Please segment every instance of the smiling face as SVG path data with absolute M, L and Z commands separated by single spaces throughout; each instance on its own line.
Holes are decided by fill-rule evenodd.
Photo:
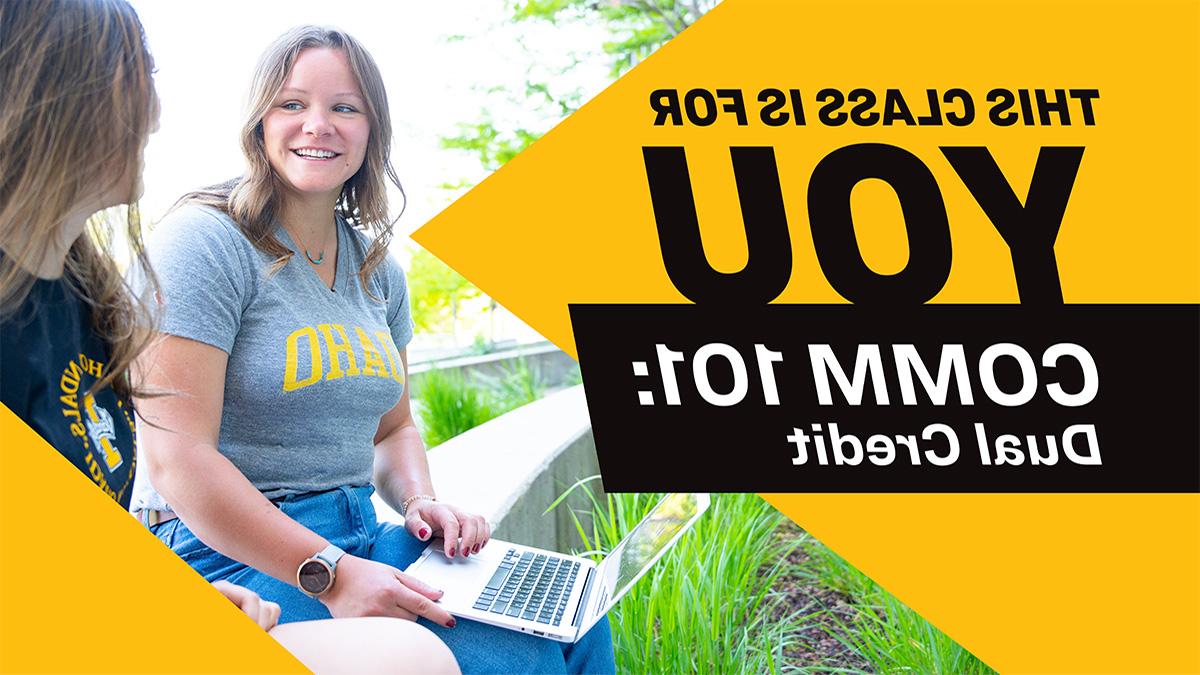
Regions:
M 366 111 L 366 103 L 344 52 L 336 49 L 313 48 L 300 51 L 282 88 L 262 120 L 263 139 L 267 160 L 290 194 L 302 198 L 321 196 L 336 200 L 344 183 L 356 173 L 362 164 L 370 135 L 370 125 Z

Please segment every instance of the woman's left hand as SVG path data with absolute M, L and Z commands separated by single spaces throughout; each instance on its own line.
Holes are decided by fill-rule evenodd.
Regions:
M 262 599 L 258 594 L 251 590 L 241 586 L 235 585 L 223 580 L 214 581 L 212 586 L 245 613 L 263 629 L 269 631 L 276 625 L 280 616 L 280 606 L 276 603 Z
M 409 504 L 405 517 L 406 527 L 411 534 L 422 541 L 426 541 L 439 534 L 444 538 L 444 551 L 447 557 L 453 558 L 457 555 L 465 558 L 480 551 L 490 539 L 490 526 L 482 516 L 466 512 L 451 505 L 426 499 L 419 499 Z

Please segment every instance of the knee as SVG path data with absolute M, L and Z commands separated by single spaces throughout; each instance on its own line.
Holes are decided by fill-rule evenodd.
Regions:
M 271 632 L 272 636 L 315 673 L 427 673 L 439 675 L 456 675 L 460 672 L 457 662 L 447 646 L 429 630 L 413 622 L 381 617 L 364 617 L 295 623 L 279 626 Z
M 441 675 L 457 675 L 461 672 L 457 662 L 448 646 L 432 632 L 417 623 L 398 619 L 378 619 L 376 643 L 384 645 L 382 657 L 387 663 L 404 664 L 402 668 L 392 671 L 397 672 L 427 673 Z

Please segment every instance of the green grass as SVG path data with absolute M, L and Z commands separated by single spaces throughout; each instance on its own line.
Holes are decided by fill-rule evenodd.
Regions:
M 422 435 L 427 447 L 432 448 L 498 415 L 487 393 L 478 387 L 469 385 L 460 372 L 435 369 L 423 373 L 420 385 L 419 398 L 415 401 L 419 407 L 422 424 Z
M 542 398 L 546 389 L 540 370 L 526 358 L 522 356 L 504 363 L 499 377 L 485 379 L 484 383 L 489 389 L 498 410 L 505 412 Z
M 806 564 L 796 572 L 813 584 L 836 591 L 853 599 L 869 598 L 881 591 L 876 583 L 820 542 L 805 533 L 802 545 L 809 558 Z
M 470 429 L 516 408 L 541 398 L 545 392 L 544 381 L 538 369 L 522 357 L 503 366 L 497 377 L 479 377 L 470 382 L 460 371 L 432 369 L 423 374 L 413 402 L 419 409 L 422 425 L 422 436 L 428 448 L 434 447 Z
M 838 621 L 828 632 L 869 664 L 866 672 L 891 673 L 990 674 L 994 671 L 854 567 L 808 535 L 776 536 L 784 517 L 754 494 L 713 494 L 711 508 L 695 525 L 610 612 L 618 672 L 774 673 L 783 671 L 855 673 L 846 669 L 784 663 L 783 650 L 816 615 L 782 614 L 776 604 L 782 599 L 771 591 L 782 574 L 798 575 L 811 584 L 834 590 L 847 597 L 856 615 L 848 622 Z M 550 508 L 565 508 L 564 502 L 577 489 L 585 495 L 587 508 L 570 512 L 586 551 L 607 552 L 656 504 L 662 494 L 618 494 L 599 497 L 588 487 L 594 476 L 571 487 Z M 788 555 L 799 545 L 809 554 L 801 568 L 788 568 Z
M 773 584 L 783 570 L 790 546 L 773 535 L 784 517 L 755 494 L 713 494 L 711 508 L 693 527 L 610 612 L 618 672 L 643 673 L 756 673 L 779 672 L 781 655 L 792 619 L 773 619 L 771 609 L 778 599 L 770 593 Z M 615 494 L 598 498 L 584 480 L 574 486 L 587 494 L 592 507 L 584 513 L 571 512 L 586 550 L 609 551 L 657 502 L 662 494 Z M 555 502 L 556 506 L 567 497 L 571 489 Z
M 711 508 L 610 613 L 618 672 L 694 672 L 705 673 L 780 672 L 785 666 L 780 659 L 789 637 L 807 617 L 772 618 L 779 598 L 770 589 L 785 571 L 847 596 L 857 615 L 832 633 L 844 646 L 865 658 L 872 672 L 974 674 L 995 672 L 831 550 L 809 536 L 788 539 L 774 534 L 785 517 L 754 494 L 713 494 Z M 523 358 L 506 366 L 499 376 L 468 383 L 459 372 L 432 370 L 423 375 L 418 400 L 426 443 L 430 448 L 512 409 L 541 398 L 546 389 L 539 372 Z M 575 489 L 583 492 L 588 508 L 571 513 L 586 550 L 606 552 L 655 505 L 662 494 L 618 494 L 599 497 L 588 487 L 592 477 L 573 486 L 550 507 L 559 506 Z M 793 547 L 804 546 L 809 558 L 800 569 L 786 570 L 785 563 Z M 817 666 L 804 671 L 829 672 Z
M 852 623 L 839 622 L 839 629 L 832 634 L 844 645 L 870 663 L 872 672 L 889 673 L 986 674 L 995 673 L 992 669 L 873 581 L 815 539 L 804 537 L 804 546 L 809 558 L 799 572 L 811 582 L 846 595 L 857 613 Z

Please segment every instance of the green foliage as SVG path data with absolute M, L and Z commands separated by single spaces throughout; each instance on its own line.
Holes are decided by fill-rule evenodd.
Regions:
M 773 535 L 784 517 L 760 498 L 751 494 L 714 494 L 712 507 L 610 612 L 618 672 L 709 673 L 778 672 L 780 656 L 794 617 L 772 618 L 771 610 L 778 599 L 769 592 L 781 572 L 791 547 Z M 551 508 L 559 505 L 576 488 L 583 490 L 592 506 L 586 513 L 571 512 L 586 549 L 607 552 L 658 502 L 661 494 L 612 494 L 598 497 L 584 480 L 569 489 Z
M 867 659 L 877 672 L 915 672 L 960 675 L 993 674 L 992 669 L 890 594 L 883 592 L 876 597 L 877 605 L 869 610 L 861 610 L 857 631 L 848 632 L 841 638 Z
M 811 584 L 833 590 L 851 598 L 865 598 L 872 597 L 881 590 L 875 582 L 824 545 L 813 539 L 806 537 L 803 547 L 808 556 L 807 564 L 796 571 Z
M 513 18 L 519 20 L 539 19 L 556 23 L 567 21 L 603 22 L 613 39 L 601 47 L 610 60 L 610 74 L 614 79 L 633 67 L 660 46 L 680 33 L 716 4 L 716 0 L 608 0 L 604 2 L 593 0 L 526 0 L 513 3 Z
M 469 353 L 476 355 L 485 355 L 493 351 L 493 343 L 489 340 L 481 332 L 474 337 L 471 345 L 468 349 Z
M 570 22 L 604 25 L 611 39 L 593 49 L 591 58 L 602 58 L 608 61 L 611 79 L 617 78 L 687 27 L 715 5 L 717 0 L 529 0 L 510 0 L 511 17 L 517 21 L 544 21 L 558 25 Z M 501 89 L 488 90 L 522 110 L 536 112 L 539 119 L 535 129 L 528 125 L 510 125 L 497 121 L 488 110 L 481 110 L 478 121 L 458 124 L 456 135 L 440 139 L 443 148 L 467 151 L 476 156 L 483 168 L 490 172 L 498 169 L 534 142 L 554 123 L 574 112 L 580 106 L 583 96 L 579 89 L 559 90 L 531 75 L 521 94 Z M 548 74 L 556 81 L 568 80 L 571 71 L 585 56 L 574 55 L 574 62 Z M 537 60 L 537 55 L 531 55 L 531 64 Z
M 540 399 L 545 393 L 545 383 L 538 369 L 522 357 L 503 365 L 499 377 L 479 377 L 470 382 L 459 370 L 432 369 L 422 374 L 414 402 L 420 413 L 422 435 L 427 447 L 432 448 L 468 430 L 514 409 Z
M 441 138 L 442 148 L 464 150 L 476 155 L 484 168 L 490 171 L 494 171 L 517 155 L 540 137 L 541 133 L 522 128 L 502 131 L 485 111 L 481 120 L 473 123 L 459 123 L 457 136 Z
M 499 407 L 507 411 L 537 400 L 543 397 L 545 393 L 544 379 L 539 369 L 526 358 L 520 357 L 506 363 L 502 368 L 501 376 L 489 382 L 490 388 Z
M 564 386 L 574 386 L 582 384 L 583 380 L 580 368 L 578 363 L 574 363 L 563 378 Z
M 869 672 L 991 675 L 994 671 L 825 546 L 806 535 L 776 536 L 784 517 L 754 494 L 714 494 L 712 508 L 610 613 L 619 672 L 688 672 L 711 673 L 774 672 L 798 665 L 784 663 L 783 652 L 803 630 L 809 630 L 827 612 L 780 614 L 780 598 L 771 591 L 784 573 L 803 577 L 811 584 L 835 590 L 848 598 L 855 617 L 847 623 L 835 618 L 837 630 L 826 628 L 838 641 L 867 661 Z M 592 476 L 569 488 L 550 508 L 561 508 L 573 491 L 583 491 L 591 507 L 570 513 L 584 547 L 590 552 L 609 551 L 662 496 L 657 494 L 622 494 L 598 496 L 589 487 Z M 808 555 L 799 570 L 787 567 L 790 554 L 800 545 Z M 799 672 L 859 672 L 845 667 L 799 666 Z
M 422 424 L 422 435 L 427 447 L 431 448 L 493 418 L 498 415 L 485 391 L 466 382 L 460 371 L 450 371 L 435 369 L 422 373 L 417 401 Z
M 963 675 L 992 674 L 993 670 L 846 561 L 816 540 L 807 537 L 803 545 L 810 558 L 800 572 L 816 584 L 848 596 L 856 612 L 854 622 L 848 625 L 843 622 L 834 637 L 869 662 L 873 671 L 884 673 L 909 672 Z
M 413 254 L 407 274 L 413 320 L 417 330 L 429 332 L 453 332 L 459 305 L 462 301 L 481 296 L 481 291 L 452 269 L 425 249 L 419 249 Z

